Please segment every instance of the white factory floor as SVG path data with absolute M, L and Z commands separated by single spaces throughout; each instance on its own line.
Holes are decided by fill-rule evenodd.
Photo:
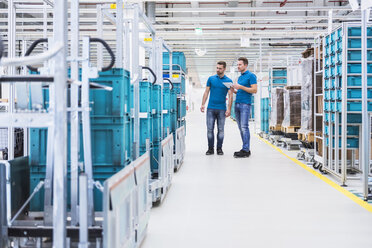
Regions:
M 275 150 L 256 136 L 252 135 L 251 142 L 252 157 L 243 159 L 235 159 L 231 154 L 241 148 L 241 141 L 236 123 L 228 117 L 225 128 L 224 156 L 205 156 L 207 146 L 205 116 L 196 111 L 189 114 L 187 120 L 186 157 L 180 171 L 175 174 L 170 191 L 161 205 L 152 209 L 147 236 L 141 247 L 146 248 L 231 248 L 247 247 L 258 248 L 306 248 L 329 248 L 372 247 L 372 214 L 347 196 Z

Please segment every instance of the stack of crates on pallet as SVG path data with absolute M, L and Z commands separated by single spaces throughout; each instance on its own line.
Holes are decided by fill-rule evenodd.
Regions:
M 103 89 L 90 89 L 91 115 L 91 141 L 93 174 L 94 180 L 98 180 L 102 183 L 107 179 L 127 165 L 130 160 L 130 152 L 131 138 L 126 136 L 131 128 L 130 123 L 130 108 L 131 104 L 130 89 L 130 77 L 129 72 L 122 69 L 112 69 L 105 72 L 100 72 L 98 78 L 90 81 L 112 87 L 113 91 L 107 91 Z M 40 180 L 44 180 L 46 173 L 47 138 L 48 134 L 47 129 L 34 128 L 30 130 L 30 153 L 29 157 L 30 173 L 30 189 L 33 190 Z M 44 191 L 43 190 L 30 201 L 30 211 L 43 211 L 44 195 Z M 96 211 L 102 211 L 102 193 L 94 188 L 94 205 Z M 83 152 L 83 141 L 82 134 L 80 134 L 80 160 L 82 163 L 84 159 Z M 48 89 L 44 90 L 44 108 L 48 109 Z M 70 163 L 70 146 L 68 146 L 68 164 Z M 68 184 L 70 181 L 70 166 L 68 165 Z M 68 200 L 70 197 L 70 187 L 68 187 Z M 68 123 L 68 134 L 70 131 L 70 126 Z M 68 139 L 68 144 L 70 143 L 70 139 Z M 82 126 L 80 130 L 82 133 Z
M 335 144 L 335 136 L 340 138 L 339 147 L 341 147 L 341 138 L 343 134 L 341 126 L 341 113 L 345 111 L 347 114 L 347 149 L 357 149 L 359 146 L 359 132 L 361 121 L 361 115 L 362 105 L 361 100 L 362 96 L 361 59 L 361 29 L 360 24 L 346 23 L 325 38 L 325 53 L 324 76 L 324 94 L 325 130 L 325 135 L 326 145 L 330 146 L 330 140 L 332 140 L 332 148 Z M 367 32 L 367 57 L 368 89 L 367 93 L 368 99 L 368 111 L 372 111 L 372 31 L 372 27 L 368 27 Z M 337 135 L 335 129 L 339 130 Z M 342 70 L 343 66 L 346 70 Z
M 261 129 L 264 133 L 268 133 L 269 131 L 269 113 L 270 111 L 269 100 L 270 102 L 269 98 L 262 98 L 261 101 Z
M 163 139 L 162 134 L 162 114 L 161 101 L 162 95 L 161 91 L 162 89 L 161 85 L 157 84 L 152 86 L 152 97 L 151 101 L 152 117 L 152 143 L 151 164 L 151 168 L 153 173 L 157 173 L 158 171 L 160 158 L 159 154 L 160 150 L 160 144 Z
M 177 128 L 181 127 L 186 125 L 185 116 L 186 118 L 186 102 L 185 98 L 186 90 L 186 60 L 185 56 L 183 52 L 172 52 L 172 74 L 170 77 L 169 72 L 170 67 L 169 64 L 169 52 L 164 52 L 163 55 L 163 64 L 164 78 L 170 78 L 173 83 L 177 96 L 177 100 L 176 104 L 177 108 Z

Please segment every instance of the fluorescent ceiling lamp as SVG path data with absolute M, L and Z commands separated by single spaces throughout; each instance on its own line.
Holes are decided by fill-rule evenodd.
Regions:
M 359 5 L 358 0 L 349 0 L 349 3 L 353 11 L 356 11 L 359 7 Z M 366 0 L 364 1 L 368 1 L 370 0 Z
M 250 47 L 250 37 L 248 36 L 242 36 L 241 39 L 241 47 Z
M 202 28 L 195 28 L 195 34 L 198 35 L 202 35 L 203 33 Z

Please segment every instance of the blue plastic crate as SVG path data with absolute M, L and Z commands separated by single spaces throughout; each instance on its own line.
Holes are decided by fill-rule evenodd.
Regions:
M 359 127 L 357 126 L 348 126 L 347 129 L 347 135 L 359 135 Z
M 325 58 L 325 62 L 324 67 L 327 68 L 330 66 L 330 58 L 332 58 L 328 56 L 326 57 Z
M 347 92 L 347 97 L 351 99 L 361 99 L 362 97 L 362 89 L 358 89 L 354 88 L 352 89 L 348 89 Z M 367 89 L 367 97 L 370 99 L 372 99 L 372 89 Z
M 331 116 L 331 122 L 333 122 L 334 124 L 336 115 L 335 113 L 332 113 Z M 341 114 L 337 114 L 339 118 L 339 123 L 341 123 Z
M 342 90 L 337 90 L 337 93 L 336 100 L 342 100 Z
M 342 58 L 343 54 L 341 53 L 337 53 L 336 56 L 336 64 L 342 64 L 342 60 L 344 60 Z
M 342 33 L 342 28 L 340 28 L 336 30 L 336 40 L 342 40 L 343 32 Z
M 332 100 L 336 100 L 336 91 L 335 90 L 331 90 L 330 93 L 330 99 Z
M 152 109 L 151 108 L 152 88 L 152 83 L 145 81 L 141 82 L 140 83 L 140 105 L 140 112 L 147 113 L 151 113 Z
M 152 120 L 152 140 L 155 144 L 155 142 L 160 142 L 162 139 L 162 134 L 161 136 L 163 129 L 162 131 L 161 120 L 161 116 L 157 117 L 153 117 Z
M 348 102 L 347 105 L 347 110 L 350 111 L 361 111 L 362 109 L 362 103 L 360 102 Z M 368 102 L 368 111 L 372 111 L 372 102 Z
M 337 56 L 330 56 L 330 65 L 333 66 L 335 65 L 336 57 Z
M 351 113 L 352 114 L 347 114 L 347 123 L 353 123 L 351 124 L 361 123 L 362 121 L 362 116 L 361 114 Z
M 336 45 L 335 44 L 331 44 L 330 47 L 330 55 L 332 55 L 336 53 Z
M 348 36 L 361 36 L 361 27 L 349 27 L 348 30 Z
M 330 120 L 329 116 L 331 115 L 329 113 L 325 113 L 324 117 L 324 121 L 327 122 L 331 121 Z
M 348 48 L 361 48 L 361 38 L 349 38 L 348 41 Z M 367 41 L 367 48 L 372 48 L 372 39 L 370 38 L 368 38 Z
M 326 45 L 332 44 L 331 43 L 331 36 L 329 35 L 328 34 L 325 38 Z
M 336 45 L 336 51 L 337 53 L 341 53 L 343 49 L 342 44 L 342 40 L 340 40 L 335 43 Z
M 361 86 L 362 82 L 362 80 L 361 76 L 348 76 L 347 78 L 348 86 Z M 368 77 L 367 78 L 367 84 L 368 86 L 372 86 L 372 77 L 370 76 Z
M 325 79 L 324 82 L 324 89 L 329 89 L 330 87 L 330 80 L 329 79 Z
M 324 127 L 324 134 L 326 135 L 330 134 L 329 133 L 330 126 L 326 125 Z
M 330 50 L 329 46 L 326 46 L 325 49 L 325 57 L 328 57 L 330 54 Z
M 130 75 L 128 71 L 121 69 L 115 68 L 108 71 L 103 72 L 99 72 L 99 77 L 95 79 L 92 79 L 89 81 L 112 87 L 113 89 L 112 91 L 108 91 L 101 89 L 91 89 L 90 92 L 91 111 L 91 116 L 119 116 L 121 117 L 128 114 L 130 111 L 130 105 L 129 101 L 130 97 Z
M 140 121 L 140 147 L 146 147 L 147 142 L 145 141 L 149 140 L 150 146 L 152 143 L 152 136 L 153 138 L 152 130 L 153 132 L 152 125 L 152 118 L 150 117 L 146 118 L 141 118 Z
M 330 91 L 329 90 L 325 90 L 324 93 L 324 100 L 330 100 L 331 99 L 330 95 Z
M 175 70 L 179 70 L 180 68 L 181 67 L 183 71 L 186 71 L 186 60 L 185 56 L 183 52 L 173 52 L 172 55 L 172 62 L 173 66 L 172 69 Z M 163 65 L 163 70 L 169 70 L 169 54 L 168 52 L 164 52 L 163 55 L 163 61 L 164 67 Z M 178 65 L 180 66 L 177 66 Z
M 287 82 L 287 80 L 285 79 L 273 79 L 273 84 L 286 84 Z
M 273 69 L 273 77 L 286 77 L 287 75 L 287 70 L 284 69 L 278 70 Z
M 160 115 L 161 113 L 161 97 L 162 99 L 161 90 L 161 85 L 153 85 L 152 90 L 151 107 L 152 110 L 155 110 L 157 115 Z
M 330 70 L 330 76 L 333 77 L 336 75 L 336 71 L 335 67 L 331 67 Z
M 330 37 L 331 43 L 335 42 L 336 40 L 336 32 L 332 32 L 334 33 L 331 33 Z
M 361 73 L 361 64 L 357 63 L 352 63 L 354 64 L 348 63 L 348 73 Z
M 337 76 L 341 76 L 342 74 L 342 65 L 336 65 L 335 69 L 336 68 L 335 76 L 336 75 Z
M 330 78 L 330 69 L 328 68 L 326 68 L 324 72 L 324 75 L 325 79 L 326 79 Z
M 331 106 L 330 102 L 326 101 L 324 103 L 324 110 L 327 111 L 331 111 Z

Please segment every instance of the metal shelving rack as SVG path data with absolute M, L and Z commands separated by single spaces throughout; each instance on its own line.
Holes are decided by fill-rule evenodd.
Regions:
M 315 38 L 314 43 L 314 104 L 316 105 L 314 108 L 314 158 L 315 162 L 322 165 L 324 164 L 325 146 L 323 142 L 323 132 L 324 134 L 323 125 L 323 121 L 324 113 L 323 88 L 324 82 L 323 77 L 323 66 L 324 56 L 322 48 L 324 41 L 324 36 L 320 36 Z M 321 135 L 318 135 L 318 132 L 321 132 Z M 322 102 L 321 106 L 318 102 Z M 316 125 L 321 122 L 321 125 Z

